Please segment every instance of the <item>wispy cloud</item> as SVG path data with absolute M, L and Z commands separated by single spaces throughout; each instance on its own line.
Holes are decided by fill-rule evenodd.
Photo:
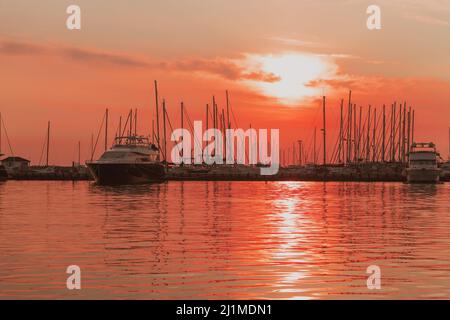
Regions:
M 39 54 L 43 53 L 46 51 L 44 47 L 43 46 L 29 43 L 13 41 L 5 41 L 7 40 L 0 42 L 0 53 L 8 55 L 18 55 Z
M 304 40 L 295 38 L 279 37 L 267 37 L 267 39 L 287 45 L 291 46 L 306 47 L 312 47 L 316 48 L 321 47 L 326 47 L 324 44 L 319 42 L 313 41 Z
M 408 19 L 413 20 L 424 23 L 429 24 L 441 26 L 450 27 L 450 20 L 446 20 L 436 17 L 429 15 L 420 14 L 412 13 L 409 12 L 404 15 Z
M 6 40 L 0 42 L 0 54 L 4 55 L 17 56 L 29 55 L 33 56 L 44 55 L 52 55 L 75 61 L 81 63 L 99 66 L 112 65 L 121 67 L 136 68 L 144 68 L 156 70 L 166 70 L 172 72 L 190 72 L 207 74 L 220 77 L 229 80 L 255 80 L 265 82 L 275 82 L 281 80 L 278 76 L 272 73 L 265 72 L 259 69 L 249 69 L 233 59 L 222 58 L 206 59 L 195 59 L 173 60 L 161 61 L 139 56 L 124 53 L 108 52 L 84 48 L 39 44 L 24 42 Z

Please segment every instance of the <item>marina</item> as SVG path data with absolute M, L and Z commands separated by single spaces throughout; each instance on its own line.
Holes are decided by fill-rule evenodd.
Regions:
M 105 111 L 96 139 L 92 139 L 91 159 L 82 164 L 79 150 L 78 161 L 73 161 L 72 166 L 55 166 L 49 164 L 50 148 L 50 121 L 48 124 L 47 133 L 40 162 L 45 154 L 45 165 L 31 166 L 29 160 L 14 156 L 6 129 L 1 119 L 12 156 L 2 159 L 4 180 L 6 171 L 8 180 L 94 180 L 98 183 L 121 184 L 159 182 L 166 180 L 186 181 L 374 181 L 431 182 L 450 181 L 449 165 L 440 156 L 432 142 L 427 145 L 434 147 L 434 178 L 430 179 L 418 177 L 412 178 L 424 170 L 412 171 L 410 164 L 424 161 L 410 158 L 411 153 L 416 157 L 424 154 L 412 151 L 419 145 L 415 140 L 416 112 L 405 103 L 392 102 L 389 113 L 385 104 L 380 110 L 369 105 L 367 109 L 352 102 L 352 92 L 349 91 L 346 111 L 343 98 L 340 103 L 337 136 L 327 138 L 326 107 L 326 96 L 322 100 L 322 143 L 318 143 L 317 131 L 315 127 L 311 139 L 297 140 L 288 148 L 279 150 L 279 169 L 275 175 L 261 175 L 260 169 L 266 165 L 259 162 L 251 164 L 249 152 L 244 150 L 244 159 L 234 158 L 234 164 L 207 164 L 202 161 L 198 164 L 193 164 L 195 157 L 175 149 L 183 162 L 175 165 L 169 155 L 168 148 L 175 148 L 176 141 L 171 141 L 167 138 L 175 129 L 167 111 L 165 99 L 160 104 L 157 83 L 155 80 L 154 89 L 156 119 L 152 120 L 152 131 L 150 136 L 139 135 L 137 128 L 138 117 L 137 110 L 130 110 L 123 125 L 121 116 L 114 138 L 113 146 L 109 148 L 108 136 L 109 110 Z M 213 95 L 211 109 L 208 103 L 205 110 L 205 130 L 216 128 L 222 130 L 233 129 L 236 122 L 233 109 L 230 104 L 229 94 L 226 90 L 226 107 L 221 109 Z M 180 128 L 195 128 L 185 105 L 181 101 L 180 114 Z M 253 130 L 251 126 L 240 136 L 232 136 L 240 146 L 251 146 Z M 93 159 L 103 133 L 104 137 L 104 152 L 99 159 Z M 220 145 L 224 154 L 227 137 Z M 328 146 L 326 141 L 334 141 L 334 145 Z M 194 134 L 194 143 L 204 144 L 197 141 Z M 216 141 L 212 140 L 216 151 Z

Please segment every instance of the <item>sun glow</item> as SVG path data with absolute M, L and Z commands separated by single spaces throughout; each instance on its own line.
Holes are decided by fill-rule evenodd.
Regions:
M 259 68 L 263 73 L 272 74 L 278 77 L 278 81 L 269 82 L 257 81 L 247 81 L 250 86 L 254 87 L 266 95 L 277 98 L 280 102 L 287 103 L 295 103 L 314 96 L 321 95 L 324 86 L 314 86 L 310 84 L 316 80 L 330 79 L 337 73 L 337 66 L 327 57 L 318 55 L 294 53 L 287 53 L 279 55 L 250 55 L 247 60 L 250 68 Z

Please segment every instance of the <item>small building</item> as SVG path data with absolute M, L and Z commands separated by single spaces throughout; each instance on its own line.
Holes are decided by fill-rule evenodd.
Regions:
M 21 157 L 10 156 L 2 160 L 1 159 L 1 163 L 4 167 L 8 173 L 8 174 L 20 171 L 24 171 L 28 170 L 30 162 L 30 161 Z

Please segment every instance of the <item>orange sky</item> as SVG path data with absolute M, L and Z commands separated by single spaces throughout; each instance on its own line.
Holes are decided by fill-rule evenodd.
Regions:
M 112 133 L 116 129 L 118 116 L 125 115 L 129 108 L 139 108 L 139 131 L 149 134 L 154 105 L 153 80 L 158 80 L 161 96 L 166 99 L 172 122 L 179 127 L 179 104 L 182 99 L 192 119 L 203 119 L 205 106 L 215 94 L 220 108 L 224 107 L 224 89 L 230 90 L 232 105 L 240 127 L 280 128 L 282 147 L 290 146 L 297 139 L 310 140 L 314 127 L 321 128 L 319 108 L 322 94 L 327 95 L 330 127 L 330 146 L 334 140 L 332 127 L 337 124 L 340 98 L 346 99 L 351 88 L 356 105 L 379 107 L 406 100 L 416 111 L 416 140 L 435 141 L 443 155 L 447 157 L 450 110 L 450 2 L 434 0 L 428 1 L 377 1 L 382 13 L 382 30 L 370 31 L 366 28 L 366 9 L 373 1 L 348 0 L 344 1 L 264 1 L 248 0 L 241 2 L 210 0 L 166 1 L 75 1 L 81 8 L 82 30 L 66 29 L 66 9 L 73 1 L 39 1 L 3 0 L 0 5 L 0 107 L 15 154 L 29 158 L 35 163 L 39 162 L 48 119 L 52 121 L 51 151 L 50 164 L 68 164 L 77 158 L 76 144 L 81 140 L 83 159 L 89 159 L 90 135 L 97 132 L 105 107 L 110 108 Z M 2 151 L 8 150 L 3 134 Z

